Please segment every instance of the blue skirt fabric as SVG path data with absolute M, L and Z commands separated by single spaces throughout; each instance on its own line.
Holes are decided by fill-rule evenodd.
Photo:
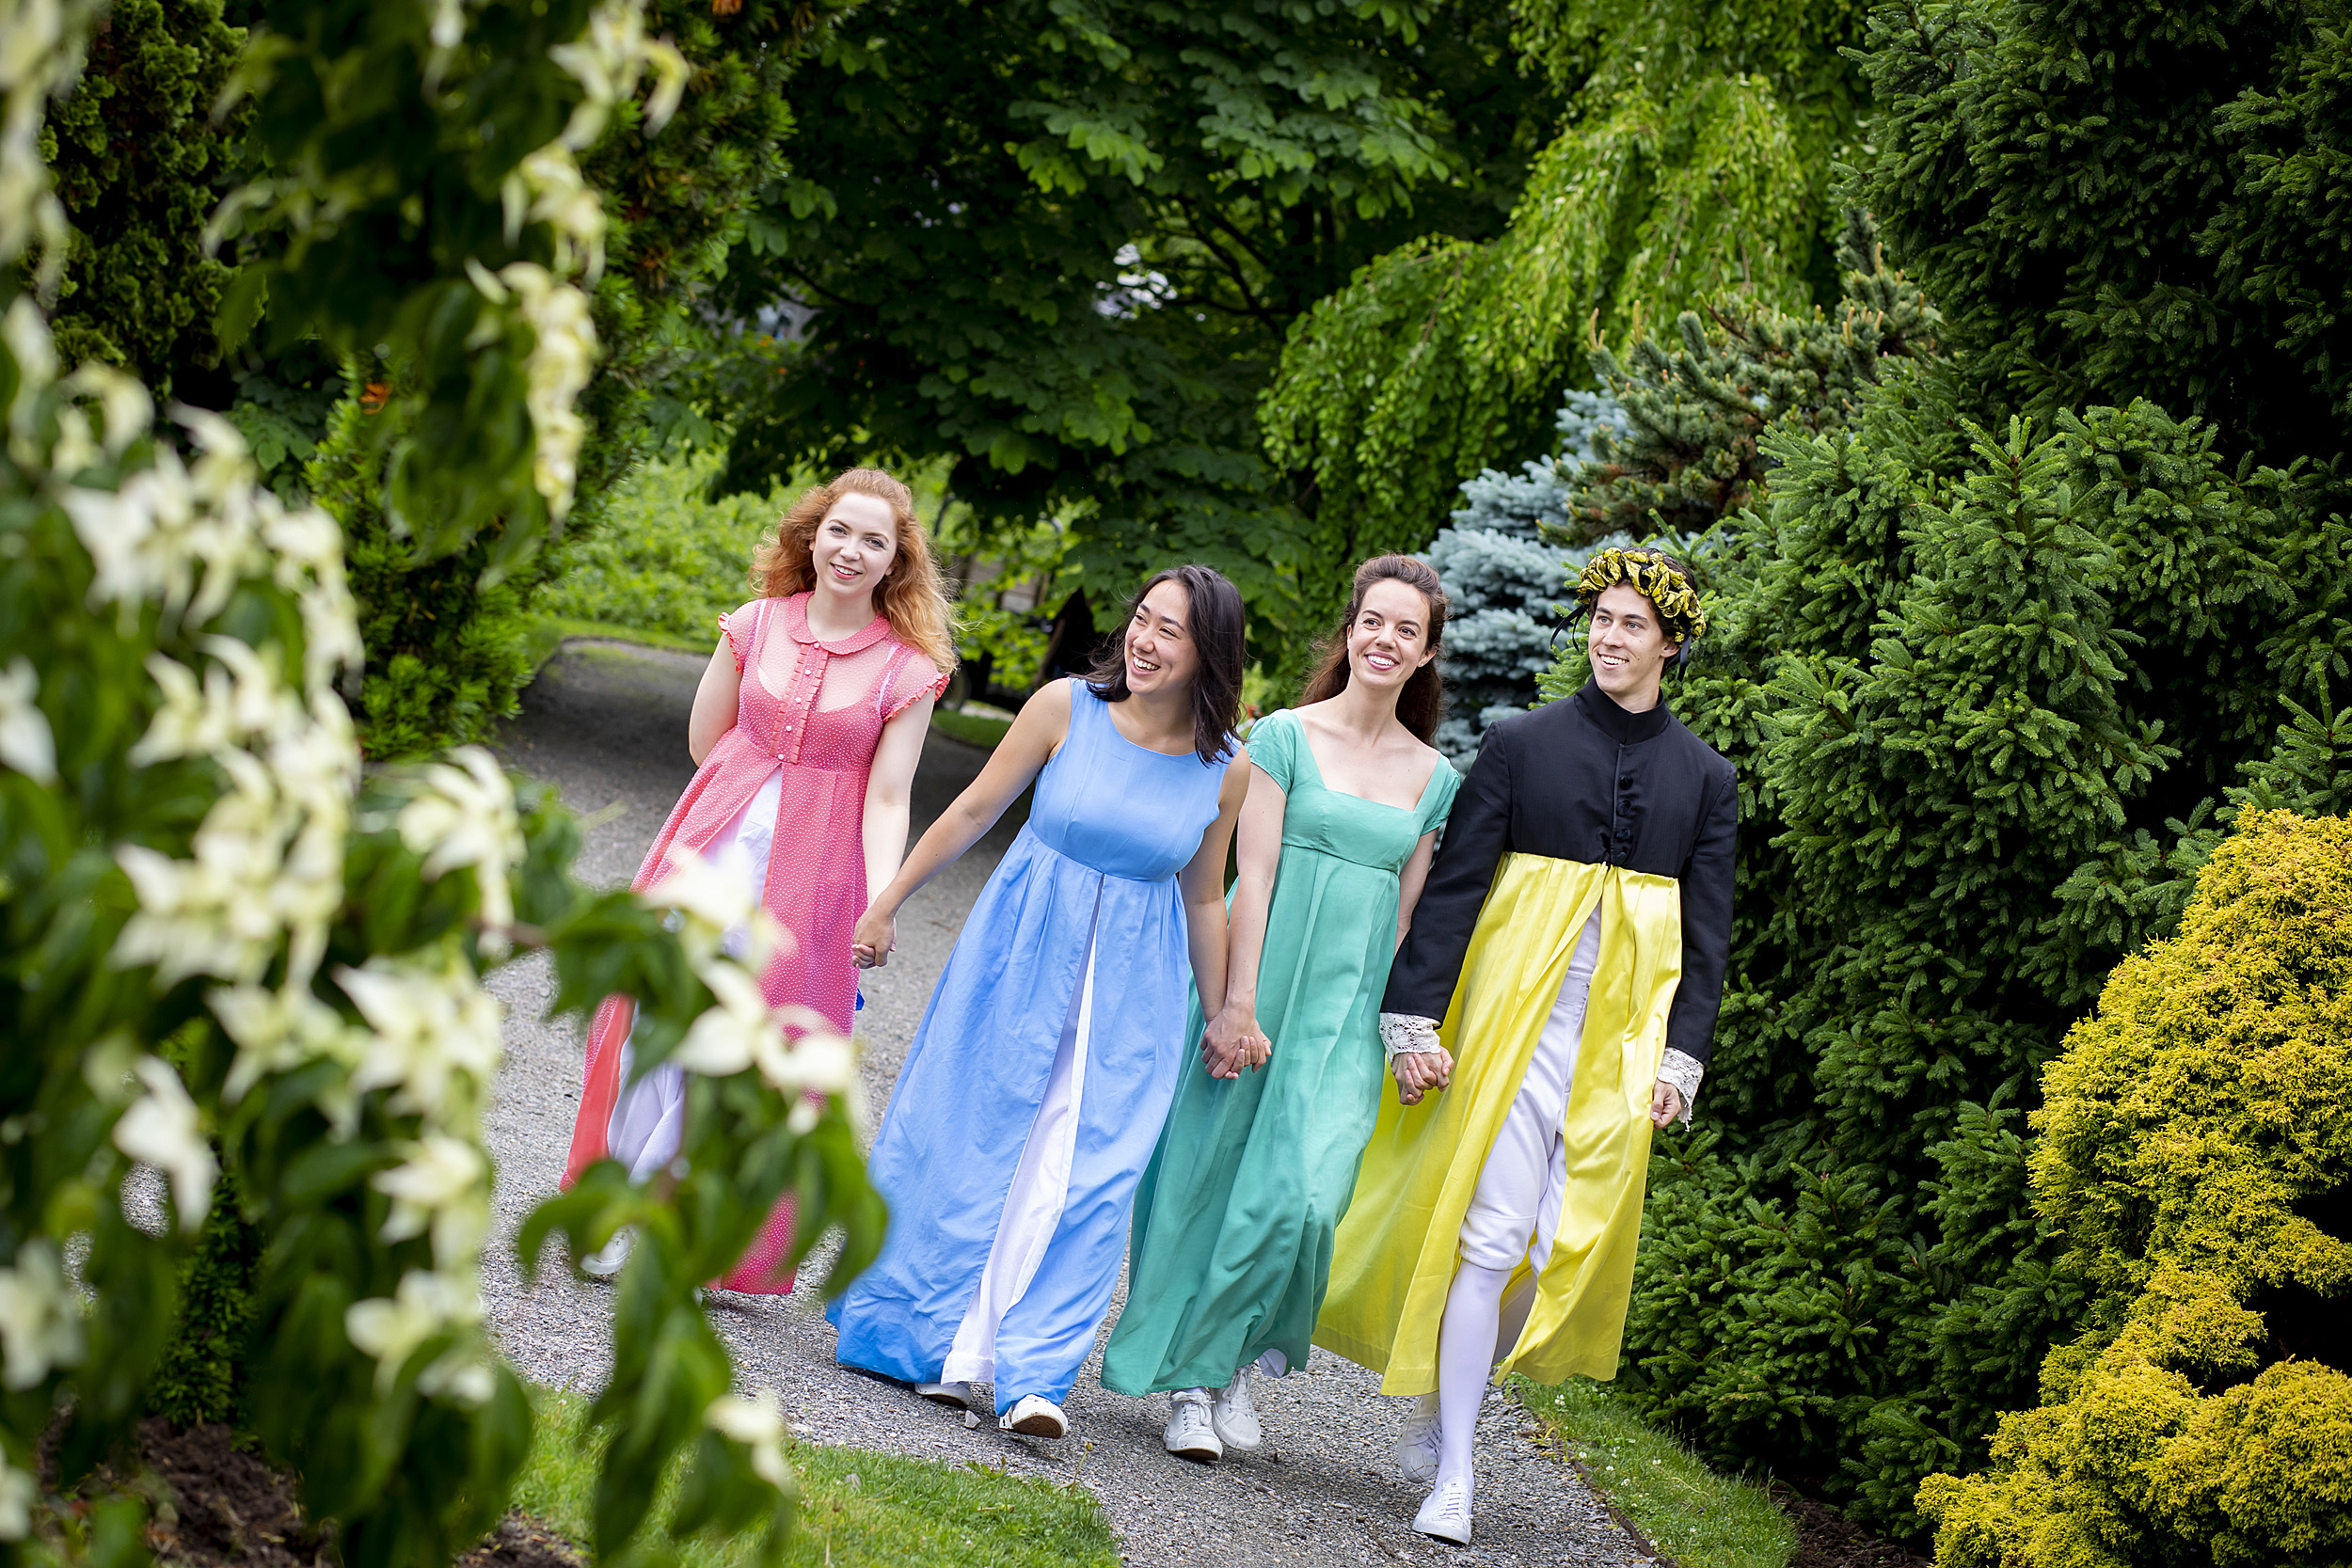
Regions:
M 1000 1411 L 1028 1393 L 1064 1401 L 1093 1342 L 1116 1285 L 1136 1185 L 1153 1150 L 1184 1053 L 1189 975 L 1184 917 L 1175 879 L 1215 817 L 1224 765 L 1146 751 L 1116 733 L 1104 705 L 1073 681 L 1072 734 L 1041 775 L 1031 816 L 968 917 L 914 1040 L 869 1160 L 869 1176 L 892 1210 L 879 1259 L 827 1310 L 839 1331 L 837 1360 L 910 1382 L 940 1381 L 960 1329 L 973 1309 L 1060 1051 L 1081 1055 L 1064 1187 L 1057 1195 L 1021 1195 L 1015 1209 L 1046 1215 L 1052 1230 L 1025 1284 L 993 1324 L 993 1380 Z M 1061 1151 L 1047 1164 L 1060 1180 Z

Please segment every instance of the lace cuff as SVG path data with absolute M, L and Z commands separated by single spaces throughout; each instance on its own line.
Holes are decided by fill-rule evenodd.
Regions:
M 1438 1052 L 1441 1049 L 1437 1031 L 1437 1021 L 1415 1015 L 1384 1012 L 1379 1017 L 1379 1029 L 1387 1059 L 1392 1063 L 1399 1054 Z
M 1682 1100 L 1682 1114 L 1678 1119 L 1686 1126 L 1690 1125 L 1696 1093 L 1705 1071 L 1703 1064 L 1681 1051 L 1670 1049 L 1664 1053 L 1657 1072 L 1657 1079 L 1673 1086 Z

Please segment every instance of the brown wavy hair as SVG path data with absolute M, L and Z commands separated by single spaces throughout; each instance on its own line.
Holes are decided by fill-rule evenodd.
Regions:
M 957 666 L 951 608 L 926 531 L 915 515 L 912 489 L 879 467 L 856 467 L 845 470 L 829 483 L 807 489 L 789 505 L 755 551 L 749 577 L 753 591 L 765 597 L 786 597 L 814 588 L 813 539 L 827 512 L 843 495 L 856 493 L 882 499 L 889 507 L 896 522 L 898 551 L 875 594 L 876 605 L 895 636 L 926 656 L 945 674 Z
M 1348 633 L 1371 587 L 1384 580 L 1399 581 L 1422 594 L 1428 607 L 1426 647 L 1434 653 L 1439 650 L 1449 604 L 1435 570 L 1427 563 L 1412 556 L 1391 554 L 1367 560 L 1356 570 L 1349 607 L 1334 633 L 1323 645 L 1317 666 L 1309 677 L 1298 701 L 1301 706 L 1333 698 L 1349 684 Z M 1396 707 L 1399 721 L 1424 744 L 1432 742 L 1443 714 L 1445 698 L 1438 659 L 1434 657 L 1407 678 Z

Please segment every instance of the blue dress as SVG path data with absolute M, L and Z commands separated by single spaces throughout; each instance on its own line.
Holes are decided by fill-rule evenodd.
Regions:
M 1216 818 L 1226 763 L 1152 752 L 1119 735 L 1105 704 L 1073 678 L 1069 736 L 1038 777 L 1031 816 L 972 910 L 917 1031 L 869 1160 L 870 1180 L 891 1207 L 890 1226 L 879 1258 L 827 1310 L 838 1329 L 837 1360 L 909 1382 L 993 1382 L 1000 1412 L 1030 1393 L 1062 1402 L 1089 1353 L 1116 1285 L 1136 1181 L 1152 1153 L 1184 1060 L 1190 969 L 1178 877 Z

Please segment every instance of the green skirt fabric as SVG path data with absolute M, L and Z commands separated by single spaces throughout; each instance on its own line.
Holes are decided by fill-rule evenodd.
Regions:
M 1252 759 L 1287 790 L 1282 844 L 1259 973 L 1257 1022 L 1273 1044 L 1267 1066 L 1230 1081 L 1210 1078 L 1197 1052 L 1206 1023 L 1195 994 L 1185 1037 L 1192 1045 L 1167 1123 L 1135 1198 L 1127 1303 L 1107 1347 L 1102 1381 L 1118 1393 L 1219 1386 L 1269 1349 L 1303 1366 L 1329 1275 L 1334 1232 L 1354 1191 L 1360 1156 L 1377 1117 L 1386 1071 L 1376 1022 L 1397 936 L 1398 874 L 1424 832 L 1443 822 L 1460 777 L 1441 761 L 1416 809 L 1382 805 L 1323 788 L 1294 716 L 1284 712 L 1261 722 L 1248 740 Z

